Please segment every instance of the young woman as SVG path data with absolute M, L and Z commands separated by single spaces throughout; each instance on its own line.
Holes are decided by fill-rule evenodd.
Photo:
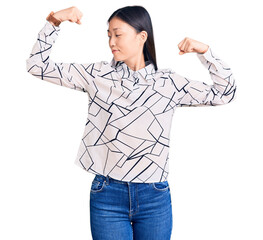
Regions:
M 59 35 L 61 22 L 68 21 L 80 24 L 82 14 L 78 8 L 71 7 L 48 15 L 46 24 L 39 33 L 38 38 L 27 61 L 27 71 L 34 76 L 43 80 L 59 85 L 87 93 L 89 98 L 89 112 L 83 135 L 75 162 L 78 166 L 95 175 L 90 190 L 90 219 L 92 238 L 98 240 L 127 240 L 131 239 L 142 240 L 165 240 L 170 239 L 172 228 L 172 210 L 170 188 L 167 179 L 169 171 L 169 142 L 170 130 L 173 114 L 176 107 L 187 106 L 214 106 L 230 103 L 235 97 L 236 87 L 234 78 L 231 70 L 212 50 L 208 45 L 186 37 L 178 44 L 179 54 L 195 52 L 203 65 L 209 72 L 214 84 L 210 85 L 181 76 L 169 68 L 165 69 L 158 69 L 156 60 L 154 39 L 151 19 L 146 9 L 141 6 L 128 6 L 116 10 L 108 20 L 108 28 L 109 46 L 113 56 L 111 62 L 103 61 L 92 63 L 55 63 L 49 57 L 53 45 Z

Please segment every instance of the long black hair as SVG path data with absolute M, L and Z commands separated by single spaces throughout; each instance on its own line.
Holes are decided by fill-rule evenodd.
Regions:
M 107 22 L 109 23 L 113 17 L 117 17 L 133 27 L 136 31 L 138 34 L 142 31 L 146 31 L 148 35 L 146 42 L 144 43 L 143 52 L 145 61 L 149 61 L 154 64 L 155 70 L 158 70 L 156 59 L 155 48 L 153 31 L 152 24 L 150 16 L 148 12 L 144 7 L 138 5 L 134 5 L 132 6 L 128 6 L 121 8 L 118 9 L 114 12 L 112 14 L 109 18 Z

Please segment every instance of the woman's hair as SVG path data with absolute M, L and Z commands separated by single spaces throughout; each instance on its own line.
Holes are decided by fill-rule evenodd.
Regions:
M 146 31 L 148 35 L 148 36 L 143 48 L 143 52 L 145 61 L 149 61 L 154 64 L 155 70 L 158 70 L 156 59 L 155 48 L 153 32 L 152 24 L 150 16 L 148 12 L 144 7 L 136 5 L 132 6 L 128 6 L 118 9 L 114 12 L 112 14 L 109 18 L 107 22 L 109 23 L 113 17 L 115 17 L 119 18 L 125 22 L 130 25 L 135 29 L 138 34 L 142 31 Z

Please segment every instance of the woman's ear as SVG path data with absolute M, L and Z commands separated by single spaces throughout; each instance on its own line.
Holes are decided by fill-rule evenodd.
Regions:
M 145 31 L 141 31 L 140 34 L 141 34 L 141 38 L 143 42 L 146 42 L 148 35 L 149 34 Z

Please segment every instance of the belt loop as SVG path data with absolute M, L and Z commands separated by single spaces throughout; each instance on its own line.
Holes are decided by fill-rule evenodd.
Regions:
M 107 175 L 105 180 L 107 185 L 109 185 L 109 176 Z

